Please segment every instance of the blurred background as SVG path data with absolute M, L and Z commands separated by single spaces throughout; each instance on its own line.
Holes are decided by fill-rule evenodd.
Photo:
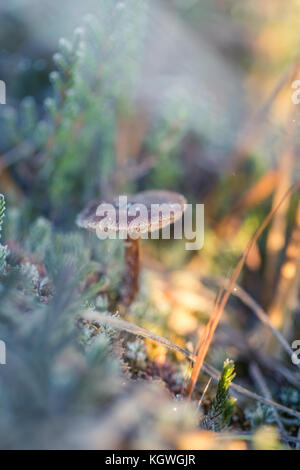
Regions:
M 192 351 L 202 335 L 221 284 L 229 278 L 251 236 L 272 208 L 276 207 L 288 188 L 300 178 L 299 139 L 300 107 L 292 103 L 293 82 L 300 79 L 300 1 L 176 0 L 88 0 L 84 2 L 49 0 L 13 0 L 0 7 L 0 79 L 6 83 L 6 105 L 0 105 L 0 191 L 6 198 L 6 216 L 2 221 L 0 303 L 1 338 L 8 344 L 8 362 L 0 383 L 0 432 L 4 448 L 24 447 L 121 448 L 224 448 L 216 436 L 205 435 L 199 413 L 206 414 L 216 392 L 212 384 L 202 406 L 184 405 L 184 388 L 191 371 L 183 356 L 168 352 L 161 345 L 104 329 L 74 322 L 85 307 L 115 315 L 122 278 L 122 246 L 117 242 L 103 242 L 75 227 L 76 216 L 91 199 L 158 188 L 181 192 L 191 204 L 205 203 L 205 245 L 200 251 L 185 251 L 185 240 L 155 240 L 144 242 L 140 292 L 125 318 Z M 227 356 L 236 363 L 237 382 L 260 394 L 265 394 L 256 367 L 266 382 L 268 396 L 287 407 L 300 411 L 300 375 L 288 354 L 253 312 L 259 308 L 289 345 L 300 336 L 300 212 L 299 191 L 287 198 L 250 254 L 207 356 L 210 363 L 220 371 Z M 298 446 L 299 419 L 280 416 L 271 408 L 240 397 L 232 419 L 230 431 L 250 435 L 250 443 L 232 436 L 233 448 Z M 200 377 L 195 403 L 200 398 L 208 378 Z M 271 426 L 271 434 L 258 433 L 265 426 Z M 178 400 L 178 411 L 174 418 L 174 399 Z M 154 380 L 160 386 L 152 391 Z

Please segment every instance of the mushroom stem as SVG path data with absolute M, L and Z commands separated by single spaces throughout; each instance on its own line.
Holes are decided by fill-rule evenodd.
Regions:
M 124 306 L 128 307 L 133 301 L 135 297 L 138 290 L 139 279 L 140 261 L 140 238 L 134 239 L 128 236 L 125 242 L 125 268 L 123 280 L 123 286 L 121 295 L 121 299 Z

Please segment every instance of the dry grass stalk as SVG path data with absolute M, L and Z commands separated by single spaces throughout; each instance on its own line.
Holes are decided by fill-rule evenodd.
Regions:
M 271 195 L 280 180 L 280 174 L 278 170 L 273 170 L 264 175 L 249 189 L 245 192 L 237 202 L 232 210 L 219 222 L 215 228 L 215 232 L 222 238 L 232 236 L 233 233 L 242 222 L 242 215 L 251 208 L 255 207 Z M 234 218 L 235 223 L 232 222 Z
M 200 399 L 198 403 L 198 408 L 200 408 L 202 404 L 204 398 L 208 390 L 212 380 L 212 378 L 210 378 L 207 383 L 204 389 Z
M 296 296 L 298 288 L 298 281 L 300 274 L 300 201 L 297 210 L 295 225 L 286 249 L 285 258 L 280 271 L 280 277 L 273 302 L 272 303 L 269 311 L 270 321 L 275 328 L 281 329 L 284 323 L 286 331 L 289 328 L 291 319 L 287 317 L 289 311 Z
M 236 267 L 230 280 L 226 290 L 217 307 L 212 313 L 206 329 L 204 333 L 204 337 L 205 339 L 201 346 L 197 355 L 196 361 L 193 369 L 190 381 L 187 388 L 187 397 L 191 397 L 193 391 L 197 381 L 206 356 L 215 332 L 220 320 L 225 307 L 231 294 L 231 292 L 241 272 L 249 253 L 260 237 L 263 232 L 287 198 L 300 188 L 300 179 L 287 191 L 277 206 L 271 210 L 253 236 L 249 242 Z
M 259 389 L 263 396 L 264 396 L 269 399 L 272 399 L 272 397 L 263 375 L 258 365 L 254 362 L 250 364 L 250 373 L 257 384 Z M 282 423 L 279 415 L 276 408 L 272 406 L 272 408 L 276 421 L 281 433 L 284 433 L 285 431 L 284 427 Z
M 194 351 L 195 356 L 197 356 L 198 352 L 204 343 L 207 339 L 209 331 L 208 324 L 207 324 L 203 332 L 198 341 Z M 224 291 L 224 290 L 225 289 L 221 288 L 218 293 L 215 301 L 212 313 L 212 315 L 214 315 L 216 311 Z
M 132 334 L 143 337 L 158 343 L 171 350 L 182 354 L 193 363 L 198 359 L 194 354 L 180 347 L 169 340 L 127 321 L 92 310 L 89 310 L 82 312 L 82 317 L 93 324 L 97 323 L 123 331 L 126 331 Z M 300 412 L 296 411 L 250 391 L 243 387 L 233 383 L 231 383 L 230 387 L 232 391 L 249 398 L 264 403 L 299 419 L 300 419 Z M 203 370 L 217 383 L 220 377 L 220 372 L 210 365 L 204 362 L 203 365 Z
M 285 203 L 281 205 L 280 209 L 276 213 L 270 227 L 267 238 L 266 251 L 266 258 L 264 274 L 263 293 L 263 306 L 269 306 L 275 286 L 275 280 L 278 269 L 278 259 L 280 253 L 284 247 L 286 237 L 287 215 L 289 204 L 289 199 L 286 199 Z M 292 173 L 293 169 L 294 158 L 293 139 L 294 135 L 289 134 L 286 140 L 285 151 L 279 163 L 279 170 L 280 178 L 273 197 L 273 203 L 272 208 L 276 207 L 278 203 L 291 184 Z
M 293 350 L 287 341 L 283 336 L 272 324 L 266 312 L 239 284 L 235 284 L 232 293 L 244 303 L 248 307 L 249 307 L 256 316 L 265 327 L 270 330 L 270 331 L 281 345 L 284 350 L 290 355 L 293 355 Z M 222 279 L 214 278 L 213 280 L 218 284 L 222 286 L 228 285 L 228 279 Z

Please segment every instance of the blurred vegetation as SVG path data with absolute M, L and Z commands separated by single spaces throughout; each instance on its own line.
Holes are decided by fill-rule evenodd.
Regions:
M 75 216 L 91 199 L 155 188 L 179 191 L 192 203 L 205 203 L 205 248 L 192 253 L 184 249 L 185 240 L 145 241 L 139 296 L 126 314 L 126 319 L 192 352 L 201 339 L 223 278 L 229 278 L 252 234 L 292 183 L 299 178 L 299 108 L 291 104 L 291 82 L 299 77 L 299 0 L 269 2 L 226 0 L 173 0 L 152 2 L 136 0 L 87 2 L 85 16 L 77 18 L 75 33 L 59 40 L 59 17 L 50 35 L 58 38 L 55 51 L 49 37 L 39 40 L 41 11 L 37 7 L 34 26 L 27 21 L 26 8 L 35 8 L 35 0 L 22 0 L 0 8 L 0 79 L 7 83 L 7 104 L 0 107 L 0 193 L 0 309 L 1 339 L 7 344 L 7 362 L 0 379 L 0 437 L 2 448 L 44 448 L 191 449 L 300 448 L 299 418 L 239 393 L 237 403 L 228 388 L 234 377 L 246 388 L 295 411 L 300 411 L 300 374 L 290 358 L 257 317 L 243 293 L 252 296 L 289 344 L 300 336 L 300 215 L 299 192 L 286 201 L 250 254 L 242 276 L 225 311 L 206 360 L 222 372 L 219 384 L 208 384 L 207 374 L 201 374 L 191 402 L 186 401 L 185 392 L 193 365 L 175 351 L 168 351 L 158 342 L 141 339 L 83 318 L 86 311 L 103 312 L 109 317 L 119 318 L 118 301 L 123 272 L 122 245 L 119 241 L 103 241 L 75 227 Z M 194 69 L 167 47 L 161 60 L 152 43 L 160 38 L 160 28 L 181 33 L 173 49 L 191 55 Z M 45 12 L 57 11 L 57 2 L 45 2 Z M 180 80 L 184 73 L 201 87 L 193 88 L 188 80 Z M 168 59 L 177 66 L 167 71 L 163 68 Z M 149 72 L 149 63 L 156 58 L 155 71 Z M 76 24 L 65 24 L 69 32 Z

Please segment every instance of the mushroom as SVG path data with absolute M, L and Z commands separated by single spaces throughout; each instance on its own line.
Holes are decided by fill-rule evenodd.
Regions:
M 108 201 L 99 200 L 91 202 L 77 217 L 77 225 L 96 232 L 99 238 L 106 238 L 111 234 L 114 239 L 118 233 L 119 237 L 124 239 L 125 251 L 125 265 L 121 295 L 121 301 L 124 306 L 128 307 L 134 299 L 138 289 L 140 262 L 140 242 L 141 238 L 148 238 L 149 233 L 155 232 L 168 226 L 181 218 L 185 208 L 186 201 L 184 197 L 178 193 L 162 190 L 149 190 L 130 196 L 120 196 Z

